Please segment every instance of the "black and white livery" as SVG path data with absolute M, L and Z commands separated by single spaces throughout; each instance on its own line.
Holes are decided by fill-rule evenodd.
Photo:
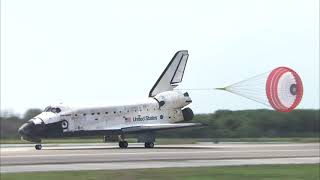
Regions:
M 149 97 L 142 101 L 130 104 L 113 106 L 91 107 L 78 108 L 61 105 L 53 106 L 48 106 L 42 113 L 31 119 L 20 127 L 18 131 L 23 139 L 32 142 L 37 143 L 35 149 L 41 149 L 41 139 L 46 138 L 56 138 L 86 136 L 118 136 L 119 144 L 119 148 L 128 148 L 128 143 L 125 139 L 125 135 L 130 134 L 138 134 L 138 142 L 144 142 L 146 148 L 153 148 L 155 140 L 155 131 L 198 126 L 202 124 L 194 123 L 185 123 L 193 119 L 193 113 L 191 109 L 187 107 L 192 101 L 187 92 L 174 91 L 174 88 L 182 81 L 188 58 L 188 51 L 184 50 L 176 53 L 150 91 Z

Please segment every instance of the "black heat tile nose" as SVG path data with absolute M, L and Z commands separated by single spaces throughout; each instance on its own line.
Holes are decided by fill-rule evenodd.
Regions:
M 32 136 L 32 132 L 35 126 L 34 123 L 30 122 L 26 122 L 28 123 L 24 123 L 18 130 L 19 135 L 22 136 L 28 137 Z

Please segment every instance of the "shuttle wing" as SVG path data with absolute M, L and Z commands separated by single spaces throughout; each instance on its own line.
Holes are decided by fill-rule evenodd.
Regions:
M 148 124 L 136 126 L 134 126 L 122 128 L 120 129 L 124 132 L 137 132 L 142 131 L 157 130 L 174 129 L 180 128 L 193 127 L 198 126 L 202 126 L 202 124 L 198 123 L 183 123 L 171 124 L 167 123 L 169 124 Z
M 182 81 L 184 73 L 188 58 L 189 55 L 187 50 L 181 50 L 176 53 L 159 78 L 152 88 L 149 93 L 149 97 L 153 97 L 159 93 L 166 91 L 170 91 L 177 86 Z

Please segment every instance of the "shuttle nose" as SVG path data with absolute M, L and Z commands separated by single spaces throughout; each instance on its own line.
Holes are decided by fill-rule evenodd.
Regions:
M 19 135 L 23 137 L 30 137 L 32 136 L 32 132 L 35 127 L 35 124 L 31 122 L 26 122 L 28 123 L 24 123 L 18 130 Z

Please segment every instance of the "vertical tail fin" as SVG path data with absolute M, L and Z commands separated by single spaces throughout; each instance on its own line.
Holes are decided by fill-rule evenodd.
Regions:
M 178 87 L 178 83 L 182 82 L 183 77 L 188 58 L 189 55 L 187 50 L 181 50 L 176 53 L 159 78 L 150 91 L 149 96 L 150 97 L 152 97 L 162 92 L 167 91 L 173 90 L 177 85 Z

